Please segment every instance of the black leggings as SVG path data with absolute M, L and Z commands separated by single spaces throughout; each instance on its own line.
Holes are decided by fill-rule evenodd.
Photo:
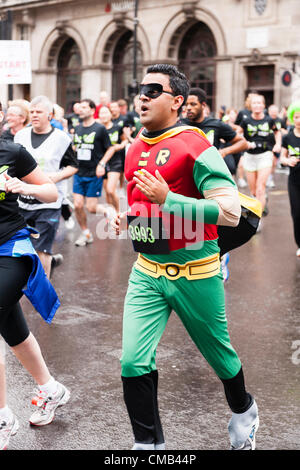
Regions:
M 32 263 L 30 258 L 22 257 L 4 257 L 0 256 L 0 333 L 8 345 L 12 347 L 21 343 L 27 338 L 30 333 L 20 305 L 19 301 L 23 294 L 21 289 L 25 287 L 32 268 Z
M 288 180 L 288 192 L 290 201 L 291 213 L 293 221 L 294 235 L 295 241 L 300 249 L 300 182 L 296 181 L 295 177 L 289 175 Z
M 134 435 L 135 442 L 150 444 L 162 444 L 164 441 L 163 431 L 159 415 L 157 394 L 158 388 L 158 372 L 155 370 L 141 376 L 131 377 L 122 377 L 124 399 L 130 419 Z M 225 394 L 228 403 L 232 411 L 236 413 L 243 413 L 248 410 L 253 403 L 253 399 L 251 395 L 247 393 L 245 387 L 242 367 L 238 374 L 231 379 L 221 380 L 224 386 Z

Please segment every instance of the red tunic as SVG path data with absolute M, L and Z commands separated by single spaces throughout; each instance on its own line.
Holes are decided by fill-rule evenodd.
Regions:
M 181 249 L 198 242 L 208 240 L 214 240 L 218 238 L 216 225 L 202 223 L 195 221 L 190 221 L 191 227 L 190 233 L 186 234 L 186 230 L 182 228 L 180 239 L 178 235 L 181 225 L 183 228 L 183 218 L 163 213 L 159 205 L 151 203 L 147 197 L 138 189 L 133 179 L 135 171 L 143 169 L 154 175 L 157 169 L 167 183 L 171 191 L 185 196 L 197 199 L 203 198 L 198 189 L 194 180 L 193 170 L 195 162 L 202 152 L 211 146 L 205 136 L 193 129 L 177 126 L 155 138 L 145 138 L 141 133 L 130 147 L 125 160 L 125 176 L 128 182 L 127 190 L 128 194 L 128 202 L 131 209 L 129 214 L 136 216 L 161 217 L 163 221 L 167 218 L 167 227 L 170 251 Z

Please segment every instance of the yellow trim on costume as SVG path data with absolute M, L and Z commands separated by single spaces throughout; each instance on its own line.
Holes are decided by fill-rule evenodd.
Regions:
M 200 129 L 196 127 L 190 126 L 179 126 L 174 128 L 173 128 L 156 137 L 150 138 L 143 136 L 142 131 L 139 135 L 139 138 L 144 142 L 150 145 L 152 145 L 156 144 L 161 141 L 168 138 L 173 137 L 184 131 L 188 130 L 192 130 L 197 132 L 207 139 L 207 137 L 205 133 Z
M 220 262 L 219 253 L 214 255 L 193 261 L 188 262 L 183 265 L 172 263 L 164 263 L 164 264 L 149 260 L 141 254 L 138 255 L 138 258 L 134 266 L 139 270 L 147 274 L 152 277 L 157 278 L 163 276 L 170 280 L 176 280 L 183 277 L 189 280 L 195 280 L 209 278 L 219 274 L 220 270 Z
M 262 206 L 261 202 L 257 199 L 238 192 L 241 206 L 249 210 L 259 217 L 260 219 L 262 216 Z

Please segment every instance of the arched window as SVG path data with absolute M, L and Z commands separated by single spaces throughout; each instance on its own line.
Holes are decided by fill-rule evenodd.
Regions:
M 115 100 L 123 98 L 124 99 L 129 98 L 130 94 L 129 88 L 132 84 L 133 80 L 134 48 L 133 41 L 133 32 L 128 30 L 121 36 L 116 45 L 113 56 L 112 86 L 112 99 Z M 139 46 L 137 48 L 137 81 L 140 82 L 142 78 L 142 53 Z
M 192 87 L 200 87 L 206 91 L 208 98 L 208 103 L 211 109 L 214 110 L 215 102 L 215 93 L 216 95 L 215 84 L 216 80 L 215 75 L 215 58 L 217 51 L 216 44 L 211 30 L 202 22 L 198 22 L 187 31 L 182 39 L 179 51 L 179 68 L 186 75 L 190 82 Z
M 70 112 L 74 102 L 80 100 L 81 96 L 81 58 L 78 46 L 72 38 L 68 38 L 63 44 L 60 50 L 57 64 L 58 68 L 57 81 L 57 103 L 65 109 L 65 112 Z

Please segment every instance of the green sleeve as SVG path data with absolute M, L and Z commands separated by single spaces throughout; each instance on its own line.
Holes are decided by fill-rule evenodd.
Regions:
M 216 224 L 219 214 L 219 210 L 217 202 L 213 200 L 198 199 L 185 196 L 169 191 L 167 197 L 163 206 L 163 211 L 168 212 L 180 217 L 195 220 L 206 223 L 211 224 Z
M 193 173 L 195 184 L 202 195 L 204 191 L 224 187 L 236 187 L 235 183 L 227 166 L 223 159 L 215 147 L 210 147 L 199 156 L 195 162 Z

